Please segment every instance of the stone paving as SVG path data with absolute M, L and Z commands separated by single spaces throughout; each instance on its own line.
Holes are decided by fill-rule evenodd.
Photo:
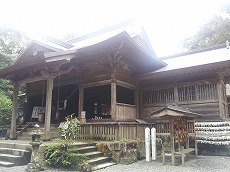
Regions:
M 186 162 L 184 167 L 180 166 L 171 166 L 169 162 L 165 166 L 164 164 L 163 166 L 161 161 L 153 161 L 149 163 L 144 160 L 139 161 L 135 163 L 127 165 L 124 165 L 120 164 L 109 167 L 105 169 L 98 170 L 95 172 L 229 172 L 230 170 L 230 157 L 214 156 L 199 156 L 197 159 L 193 158 L 187 161 Z M 16 167 L 12 167 L 8 168 L 4 167 L 0 167 L 0 172 L 24 172 L 27 166 L 20 166 Z M 65 171 L 62 169 L 58 169 L 47 168 L 44 170 L 48 172 L 52 172 Z M 67 169 L 66 172 L 68 171 L 69 172 Z

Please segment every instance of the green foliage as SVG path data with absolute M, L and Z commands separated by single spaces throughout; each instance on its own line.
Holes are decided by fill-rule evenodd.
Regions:
M 225 44 L 228 39 L 229 42 L 230 38 L 230 16 L 229 18 L 230 10 L 230 3 L 226 4 L 225 5 L 220 12 L 220 14 L 214 17 L 200 28 L 200 29 L 196 34 L 195 36 L 188 38 L 183 42 L 183 46 L 189 50 L 193 51 L 194 50 L 198 50 L 203 48 L 215 46 L 223 44 Z
M 69 151 L 66 147 L 63 147 L 63 144 L 57 144 L 59 145 L 54 145 L 48 146 L 45 150 L 45 154 L 44 152 L 45 157 L 45 161 L 48 165 L 52 166 L 57 167 L 69 168 L 76 169 L 76 167 L 83 163 L 87 160 L 87 157 L 83 155 L 71 152 L 71 148 Z
M 24 49 L 28 43 L 30 39 L 28 37 L 25 33 L 22 33 L 13 29 L 9 28 L 0 28 L 0 52 L 11 55 L 16 55 L 14 56 L 21 54 Z
M 142 159 L 141 158 L 141 149 L 142 148 L 138 147 L 136 149 L 136 155 L 138 160 Z
M 7 129 L 7 125 L 9 125 L 11 121 L 11 109 L 12 103 L 10 99 L 9 99 L 0 92 L 0 131 Z
M 13 88 L 9 81 L 4 79 L 0 79 L 0 89 L 3 95 L 8 96 L 6 97 L 11 98 Z M 1 69 L 9 65 L 13 62 L 13 56 L 5 55 L 7 54 L 0 53 L 0 69 Z
M 80 123 L 78 119 L 73 117 L 73 114 L 66 117 L 66 122 L 60 126 L 61 131 L 61 135 L 68 145 L 69 142 L 71 144 L 76 138 L 78 134 L 78 132 L 80 128 Z
M 0 52 L 0 69 L 1 69 L 11 64 L 12 64 L 14 58 L 15 57 L 7 54 L 5 54 Z

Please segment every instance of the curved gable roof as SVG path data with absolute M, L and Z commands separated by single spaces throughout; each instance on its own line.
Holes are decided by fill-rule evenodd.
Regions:
M 34 51 L 41 52 L 52 52 L 63 51 L 60 49 L 58 49 L 49 45 L 41 43 L 41 42 L 33 40 L 29 44 L 25 49 L 22 54 L 18 56 L 15 60 L 13 64 L 16 64 L 29 59 L 34 56 L 34 54 L 33 56 Z

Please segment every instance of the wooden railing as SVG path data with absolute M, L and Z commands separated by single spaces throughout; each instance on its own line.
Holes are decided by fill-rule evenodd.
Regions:
M 124 139 L 122 138 L 129 139 L 144 139 L 144 131 L 146 127 L 152 127 L 153 125 L 154 124 L 149 124 L 129 123 L 122 123 L 112 122 L 109 122 L 105 123 L 91 123 L 81 124 L 80 131 L 79 129 L 79 134 L 77 137 L 78 139 L 83 140 L 89 139 L 102 140 L 106 140 L 110 141 Z
M 162 134 L 169 134 L 170 132 L 169 123 L 167 122 L 158 123 L 154 124 L 147 123 L 143 124 L 131 122 L 127 123 L 121 122 L 123 123 L 113 122 L 108 122 L 104 123 L 91 123 L 81 124 L 80 130 L 79 131 L 79 135 L 76 137 L 80 140 L 86 140 L 90 139 L 97 140 L 105 140 L 110 141 L 124 139 L 139 139 L 144 140 L 145 127 L 149 127 L 150 128 L 155 127 L 156 129 L 157 134 L 161 135 Z M 189 133 L 193 133 L 193 124 L 192 122 L 188 122 L 188 131 Z

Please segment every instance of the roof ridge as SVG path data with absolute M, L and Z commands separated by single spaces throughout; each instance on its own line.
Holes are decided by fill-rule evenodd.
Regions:
M 178 53 L 171 55 L 162 57 L 158 57 L 162 60 L 164 60 L 178 57 L 183 56 L 194 54 L 208 51 L 213 50 L 224 48 L 226 47 L 226 44 L 220 44 L 218 45 L 213 46 L 197 49 L 198 50 L 189 51 Z
M 105 28 L 98 30 L 97 31 L 86 34 L 72 39 L 66 41 L 66 43 L 72 44 L 88 38 L 91 37 L 98 35 L 114 30 L 130 24 L 134 21 L 134 19 L 130 19 L 125 21 L 124 21 L 111 26 L 109 26 Z
M 68 43 L 65 41 L 63 41 L 59 39 L 57 39 L 53 37 L 46 35 L 44 35 L 43 38 L 45 40 L 47 40 L 53 43 L 68 49 L 74 47 L 73 45 Z

